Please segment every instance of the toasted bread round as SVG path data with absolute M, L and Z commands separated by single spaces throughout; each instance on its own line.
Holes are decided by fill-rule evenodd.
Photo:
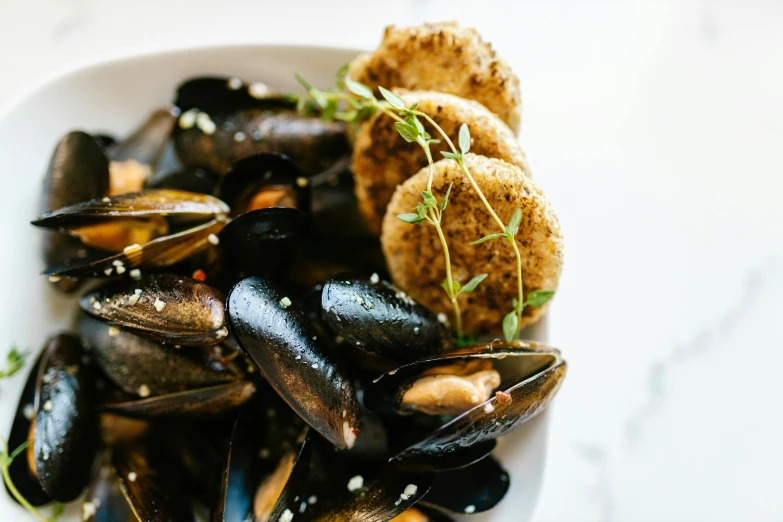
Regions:
M 464 284 L 477 275 L 484 273 L 489 275 L 473 292 L 459 296 L 465 333 L 499 335 L 502 331 L 502 319 L 512 308 L 512 301 L 517 295 L 516 262 L 514 252 L 505 238 L 499 238 L 471 247 L 470 242 L 501 231 L 479 199 L 456 162 L 444 158 L 435 164 L 433 192 L 441 202 L 449 184 L 454 183 L 442 220 L 442 226 L 450 251 L 453 277 Z M 548 201 L 538 187 L 517 167 L 506 162 L 469 153 L 465 158 L 466 165 L 500 219 L 507 225 L 517 207 L 522 211 L 521 225 L 515 237 L 521 253 L 524 291 L 556 290 L 563 261 L 563 239 L 558 221 Z M 415 299 L 434 311 L 452 316 L 452 306 L 441 286 L 446 274 L 442 248 L 435 227 L 425 222 L 413 225 L 401 221 L 395 216 L 413 211 L 427 185 L 429 170 L 423 169 L 398 187 L 388 207 L 383 223 L 382 246 L 393 281 Z M 536 321 L 544 312 L 544 308 L 526 307 L 523 317 L 523 325 Z
M 379 111 L 360 128 L 354 145 L 353 156 L 353 171 L 356 184 L 355 189 L 359 204 L 371 230 L 380 233 L 381 225 L 387 206 L 397 186 L 428 164 L 426 156 L 420 145 L 406 142 L 398 133 L 391 118 Z M 428 91 L 398 91 L 408 107 L 418 101 L 418 109 L 431 116 L 453 141 L 457 143 L 459 128 L 463 123 L 467 124 L 472 136 L 471 150 L 477 154 L 501 159 L 518 166 L 527 174 L 527 168 L 525 156 L 515 136 L 505 123 L 479 103 L 452 95 Z M 427 131 L 435 138 L 441 138 L 441 144 L 432 144 L 431 149 L 434 160 L 442 158 L 440 151 L 449 151 L 449 147 L 432 126 L 421 119 Z
M 516 133 L 519 129 L 521 117 L 521 98 L 518 78 L 513 72 L 507 62 L 498 57 L 489 43 L 483 41 L 475 29 L 461 28 L 454 22 L 442 22 L 407 28 L 388 26 L 378 49 L 372 53 L 359 55 L 351 64 L 349 75 L 353 80 L 366 84 L 377 91 L 377 87 L 438 91 L 452 94 L 477 101 L 499 116 Z

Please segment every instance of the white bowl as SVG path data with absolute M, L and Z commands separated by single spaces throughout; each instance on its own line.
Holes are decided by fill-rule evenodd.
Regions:
M 138 124 L 152 108 L 169 103 L 175 86 L 189 76 L 213 74 L 263 81 L 282 90 L 299 91 L 293 75 L 299 71 L 317 86 L 332 86 L 335 72 L 357 54 L 356 50 L 320 47 L 264 45 L 239 45 L 215 47 L 192 48 L 113 58 L 68 70 L 48 80 L 12 106 L 0 121 L 0 170 L 3 186 L 0 192 L 0 269 L 4 288 L 0 318 L 0 362 L 4 356 L 4 351 L 14 345 L 34 353 L 38 351 L 49 334 L 68 326 L 76 309 L 75 299 L 56 294 L 41 275 L 40 236 L 29 223 L 38 213 L 41 181 L 55 144 L 69 130 L 105 131 L 121 136 Z M 492 511 L 469 517 L 472 521 L 517 522 L 529 520 L 532 516 L 541 482 L 546 448 L 546 418 L 541 416 L 499 442 L 497 455 L 512 474 L 511 489 L 503 502 Z M 0 432 L 7 435 L 29 365 L 13 378 L 0 381 Z M 0 520 L 33 521 L 4 491 L 0 491 Z M 65 521 L 80 521 L 78 504 L 68 509 Z

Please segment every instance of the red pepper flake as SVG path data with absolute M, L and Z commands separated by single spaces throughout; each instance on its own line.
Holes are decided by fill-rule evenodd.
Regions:
M 201 269 L 198 269 L 193 273 L 192 278 L 195 280 L 200 282 L 204 282 L 207 278 L 207 274 Z
M 510 393 L 503 391 L 497 391 L 496 394 L 497 401 L 499 404 L 506 405 L 510 404 L 512 401 L 512 397 Z

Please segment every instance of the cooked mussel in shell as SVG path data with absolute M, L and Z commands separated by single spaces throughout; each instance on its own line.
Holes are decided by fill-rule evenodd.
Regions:
M 104 321 L 121 326 L 161 341 L 177 345 L 192 345 L 196 346 L 216 344 L 224 340 L 229 333 L 225 325 L 225 298 L 221 292 L 193 279 L 166 274 L 153 274 L 142 277 L 138 280 L 122 280 L 99 288 L 84 295 L 79 303 L 84 311 Z
M 232 83 L 233 79 L 199 78 L 184 83 L 180 88 L 174 103 L 182 111 L 175 129 L 174 143 L 180 159 L 186 166 L 204 168 L 224 175 L 235 163 L 254 154 L 270 152 L 287 155 L 305 172 L 310 175 L 323 171 L 350 153 L 343 123 L 324 121 L 317 117 L 303 116 L 297 113 L 295 103 L 256 84 Z M 233 85 L 240 85 L 234 90 Z

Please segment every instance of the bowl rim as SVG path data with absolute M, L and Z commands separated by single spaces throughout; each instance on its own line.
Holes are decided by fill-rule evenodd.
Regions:
M 24 104 L 49 85 L 73 74 L 80 73 L 118 63 L 144 59 L 160 59 L 183 53 L 193 53 L 209 51 L 231 52 L 244 48 L 273 49 L 284 52 L 289 51 L 305 52 L 324 51 L 353 52 L 357 55 L 367 51 L 348 45 L 330 45 L 260 42 L 251 43 L 245 42 L 229 42 L 225 43 L 200 43 L 180 45 L 150 45 L 127 47 L 79 59 L 60 65 L 32 82 L 27 88 L 0 104 L 0 123 L 4 120 L 19 106 Z

